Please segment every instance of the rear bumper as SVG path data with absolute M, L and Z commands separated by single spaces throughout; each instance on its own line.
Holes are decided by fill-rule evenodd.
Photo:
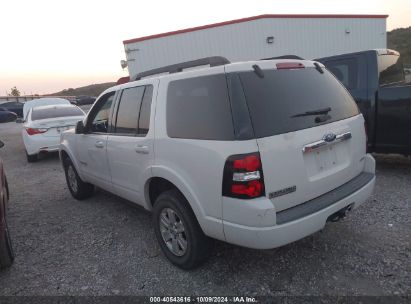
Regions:
M 354 187 L 354 191 L 341 193 L 337 201 L 333 200 L 339 192 L 345 185 L 322 196 L 325 198 L 315 200 L 302 204 L 293 210 L 284 211 L 277 214 L 267 213 L 271 217 L 276 216 L 276 223 L 281 223 L 274 226 L 262 227 L 252 227 L 224 221 L 224 231 L 227 242 L 246 247 L 258 249 L 266 249 L 275 248 L 295 241 L 305 237 L 323 229 L 329 216 L 350 205 L 355 209 L 365 202 L 372 193 L 374 188 L 375 180 L 375 162 L 371 155 L 367 155 L 364 171 L 361 175 L 365 178 L 360 186 Z M 360 175 L 357 180 L 361 180 Z M 350 187 L 356 183 L 351 183 Z M 320 204 L 321 208 L 317 208 Z
M 37 154 L 41 152 L 55 152 L 59 151 L 60 137 L 61 136 L 44 137 L 46 136 L 38 136 L 38 137 L 34 135 L 25 142 L 26 149 L 28 154 L 30 155 Z

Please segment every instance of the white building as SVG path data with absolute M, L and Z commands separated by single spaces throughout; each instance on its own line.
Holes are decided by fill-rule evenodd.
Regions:
M 123 41 L 126 55 L 126 63 L 128 67 L 130 76 L 134 76 L 138 73 L 163 66 L 210 56 L 222 56 L 233 62 L 238 61 L 253 60 L 293 54 L 307 59 L 311 59 L 350 52 L 379 48 L 386 48 L 386 21 L 387 15 L 261 15 L 258 16 L 218 23 L 154 35 L 127 40 Z

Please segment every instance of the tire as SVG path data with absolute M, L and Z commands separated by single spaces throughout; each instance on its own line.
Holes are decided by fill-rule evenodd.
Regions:
M 10 199 L 10 194 L 8 184 L 7 178 L 5 176 L 5 191 L 6 195 L 5 206 L 5 214 L 6 214 L 8 206 L 8 203 Z
M 82 200 L 86 199 L 90 197 L 94 194 L 94 185 L 87 183 L 82 181 L 77 172 L 71 160 L 67 157 L 64 161 L 64 168 L 67 185 L 70 192 L 73 197 L 78 200 Z
M 179 267 L 186 270 L 195 268 L 205 261 L 209 254 L 211 241 L 203 232 L 197 221 L 197 220 L 187 201 L 179 191 L 175 190 L 169 190 L 159 195 L 155 202 L 153 209 L 153 220 L 154 228 L 157 239 L 164 254 L 170 262 Z
M 0 236 L 0 268 L 6 268 L 11 266 L 14 260 L 14 253 L 8 228 L 7 223 L 8 222 L 4 221 L 5 225 L 5 230 L 2 236 Z
M 38 160 L 38 154 L 29 155 L 26 150 L 26 154 L 27 160 L 29 163 L 37 162 Z

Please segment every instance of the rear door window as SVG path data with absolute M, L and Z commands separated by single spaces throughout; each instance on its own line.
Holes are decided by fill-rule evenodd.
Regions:
M 225 74 L 217 74 L 219 75 L 204 76 L 193 78 L 170 81 L 167 93 L 166 121 L 168 137 L 178 138 L 220 140 L 230 140 L 234 139 L 234 133 L 226 79 Z
M 358 61 L 354 58 L 347 58 L 333 61 L 329 61 L 325 62 L 327 69 L 348 89 L 358 89 Z
M 128 88 L 123 90 L 117 112 L 116 124 L 114 133 L 133 135 L 134 136 L 136 134 L 138 126 L 138 119 L 141 103 L 143 96 L 145 88 L 144 86 L 138 86 L 140 87 Z
M 152 84 L 145 87 L 145 89 L 144 94 L 140 109 L 138 124 L 138 128 L 137 135 L 140 136 L 144 136 L 148 133 L 150 121 L 151 107 L 153 92 L 153 88 Z
M 348 118 L 359 114 L 358 108 L 354 101 L 345 88 L 325 69 L 323 75 L 313 68 L 294 70 L 264 70 L 264 77 L 260 78 L 253 72 L 243 72 L 239 73 L 250 113 L 255 135 L 258 138 L 276 135 L 317 126 L 318 125 Z M 307 112 L 316 111 L 330 109 L 325 115 L 300 115 Z M 325 122 L 316 120 L 317 116 L 326 117 Z

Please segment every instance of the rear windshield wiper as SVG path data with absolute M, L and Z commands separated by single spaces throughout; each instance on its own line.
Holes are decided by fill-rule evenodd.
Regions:
M 254 71 L 255 74 L 260 78 L 264 78 L 264 73 L 258 65 L 253 65 L 252 67 Z
M 306 111 L 308 112 L 301 113 L 291 116 L 292 117 L 299 117 L 308 116 L 317 115 L 326 114 L 331 111 L 331 107 L 327 107 L 327 108 L 320 109 L 312 111 Z
M 315 69 L 321 73 L 322 75 L 324 72 L 324 71 L 318 62 L 314 62 Z

